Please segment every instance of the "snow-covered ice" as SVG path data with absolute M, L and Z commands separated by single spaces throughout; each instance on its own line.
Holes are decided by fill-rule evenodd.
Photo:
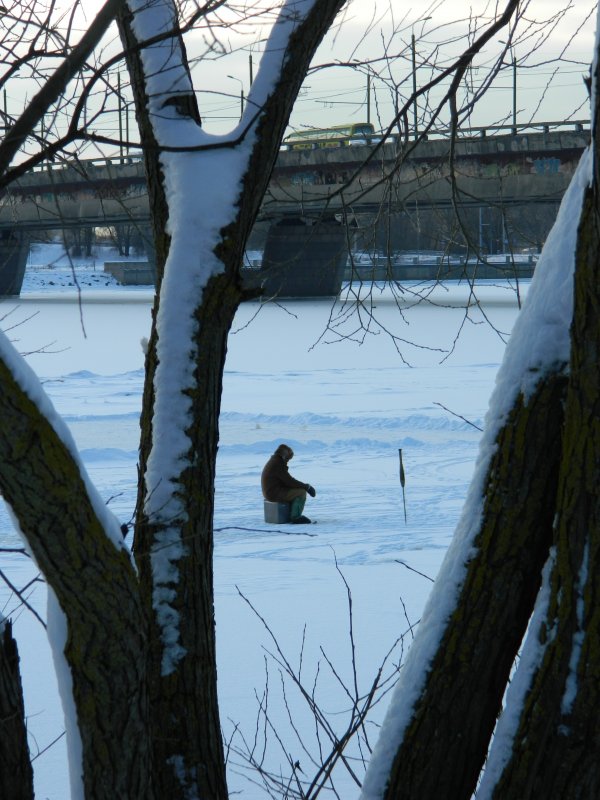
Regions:
M 310 685 L 320 657 L 322 700 L 332 714 L 348 704 L 324 665 L 320 645 L 348 681 L 350 650 L 346 591 L 335 561 L 352 589 L 354 634 L 358 653 L 358 678 L 364 690 L 394 639 L 417 624 L 434 578 L 458 520 L 477 454 L 480 432 L 451 411 L 481 426 L 507 337 L 518 313 L 514 292 L 508 286 L 481 285 L 479 295 L 493 328 L 474 307 L 467 318 L 460 306 L 468 296 L 468 287 L 454 285 L 436 290 L 429 301 L 412 307 L 411 294 L 403 295 L 398 307 L 389 291 L 377 287 L 371 299 L 376 320 L 364 342 L 332 341 L 353 330 L 349 322 L 320 337 L 331 315 L 330 301 L 245 304 L 238 313 L 230 340 L 224 384 L 216 490 L 215 575 L 219 686 L 225 735 L 230 736 L 236 723 L 248 738 L 254 737 L 257 701 L 265 685 L 265 648 L 274 649 L 268 635 L 241 595 L 266 619 L 290 660 L 298 665 L 306 623 L 303 670 Z M 43 380 L 46 391 L 69 425 L 84 462 L 102 497 L 122 522 L 130 520 L 134 510 L 139 416 L 143 376 L 142 338 L 148 334 L 152 296 L 149 290 L 132 291 L 80 278 L 81 303 L 73 287 L 57 288 L 58 272 L 52 286 L 28 272 L 21 300 L 0 303 L 4 326 L 29 318 L 9 333 Z M 21 653 L 33 753 L 61 734 L 63 724 L 50 658 L 41 626 L 28 612 L 15 613 L 15 630 Z M 282 440 L 292 445 L 296 454 L 289 470 L 316 487 L 318 496 L 307 503 L 306 514 L 319 522 L 311 527 L 265 525 L 258 477 L 265 461 Z M 37 797 L 69 800 L 63 739 L 35 761 Z M 309 757 L 286 729 L 284 708 L 277 698 L 279 681 L 276 665 L 269 663 L 270 709 L 290 752 L 311 775 Z M 229 788 L 252 800 L 266 796 L 245 780 L 237 755 L 231 754 Z M 2 553 L 2 570 L 18 586 L 31 574 L 25 558 Z M 0 507 L 0 546 L 20 545 L 5 509 Z M 384 328 L 433 349 L 403 346 L 404 364 Z M 404 523 L 398 471 L 398 448 L 404 451 L 407 517 Z M 9 616 L 16 603 L 4 583 L 0 587 L 0 612 Z M 355 783 L 340 774 L 341 794 L 349 800 L 359 794 Z M 45 610 L 44 587 L 35 584 L 30 599 L 39 611 Z M 267 757 L 272 768 L 286 760 L 274 747 Z M 443 354 L 462 325 L 461 335 L 447 358 Z M 381 722 L 386 702 L 377 708 L 374 720 Z M 311 727 L 305 716 L 302 723 L 309 741 Z M 35 352 L 47 345 L 52 354 Z

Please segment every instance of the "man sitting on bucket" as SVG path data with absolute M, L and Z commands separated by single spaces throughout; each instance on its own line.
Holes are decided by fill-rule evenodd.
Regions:
M 263 469 L 261 477 L 261 485 L 264 499 L 271 502 L 290 503 L 290 522 L 297 524 L 307 524 L 312 521 L 302 514 L 306 500 L 307 492 L 312 497 L 316 497 L 316 490 L 309 484 L 300 482 L 290 475 L 287 466 L 294 454 L 292 449 L 287 444 L 280 444 Z

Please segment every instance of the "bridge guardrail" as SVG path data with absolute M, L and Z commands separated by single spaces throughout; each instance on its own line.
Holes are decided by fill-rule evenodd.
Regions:
M 580 133 L 590 129 L 590 119 L 586 120 L 573 120 L 533 122 L 512 124 L 475 126 L 458 129 L 459 138 L 486 138 L 489 133 L 499 133 L 507 131 L 514 135 L 521 133 L 537 132 L 546 133 L 563 131 Z M 449 136 L 451 132 L 449 128 L 431 132 L 430 139 L 438 134 L 442 136 Z M 471 136 L 464 136 L 465 132 Z
M 32 173 L 61 171 L 68 169 L 73 169 L 75 165 L 80 164 L 86 168 L 93 167 L 103 168 L 113 166 L 129 166 L 142 164 L 142 155 L 138 156 L 112 156 L 100 157 L 89 159 L 78 159 L 68 163 L 66 160 L 56 161 L 45 161 L 33 167 L 29 172 Z
M 529 133 L 572 132 L 579 133 L 590 130 L 590 119 L 583 120 L 533 121 L 526 123 L 472 126 L 458 129 L 458 136 L 460 140 L 476 138 L 485 139 L 489 135 L 500 134 L 504 132 L 513 135 Z M 84 168 L 137 165 L 142 163 L 142 155 L 116 155 L 89 159 L 78 159 Z M 47 161 L 32 168 L 31 172 L 58 171 L 72 168 L 72 164 L 65 161 Z M 451 133 L 450 127 L 441 129 L 433 129 L 424 137 L 428 140 L 448 138 Z M 390 133 L 386 141 L 395 144 L 402 144 L 406 139 L 399 133 Z M 375 136 L 364 139 L 364 145 L 375 145 L 381 141 L 382 132 L 378 132 Z M 334 143 L 346 141 L 348 137 L 328 140 L 330 146 Z M 282 144 L 279 152 L 292 152 L 292 148 Z M 319 149 L 315 142 L 311 142 L 315 149 Z M 356 145 L 360 141 L 356 140 L 352 143 Z
M 42 165 L 26 175 L 0 197 L 0 229 L 20 231 L 77 226 L 88 227 L 135 222 L 145 224 L 150 220 L 142 155 L 118 155 L 70 162 L 64 160 Z M 460 175 L 461 204 L 466 207 L 486 205 L 501 198 L 504 206 L 522 204 L 525 198 L 530 202 L 555 204 L 563 193 L 589 138 L 585 130 L 588 120 L 518 123 L 519 137 L 494 135 L 513 130 L 511 125 L 465 128 L 457 141 L 457 157 L 464 159 L 465 166 Z M 358 148 L 344 147 L 304 155 L 293 153 L 280 154 L 270 191 L 261 209 L 262 219 L 278 219 L 301 213 L 314 217 L 327 208 L 330 212 L 344 205 L 353 208 L 353 213 L 378 213 L 386 190 L 381 181 L 380 165 L 367 164 L 359 179 L 347 185 L 343 197 L 337 190 L 346 180 L 346 162 L 362 162 L 370 151 L 351 153 Z M 440 137 L 421 143 L 407 154 L 405 176 L 395 182 L 395 198 L 398 208 L 451 207 L 453 200 L 448 191 L 443 169 L 436 166 L 447 161 L 447 141 Z M 401 145 L 392 143 L 380 152 L 381 159 L 395 162 Z M 541 131 L 551 131 L 548 137 Z
M 485 139 L 490 135 L 506 133 L 515 136 L 522 134 L 533 133 L 567 132 L 582 133 L 590 128 L 590 120 L 563 120 L 561 121 L 547 121 L 497 125 L 487 125 L 459 128 L 457 132 L 457 139 L 461 141 L 472 139 Z M 378 132 L 372 137 L 356 137 L 349 142 L 348 137 L 333 138 L 316 141 L 307 139 L 305 148 L 314 150 L 350 146 L 361 144 L 368 145 L 380 144 L 384 132 Z M 448 138 L 452 132 L 451 128 L 432 129 L 421 138 L 427 141 Z M 410 143 L 414 142 L 412 138 L 406 139 L 404 135 L 397 133 L 390 133 L 386 138 L 386 143 L 401 145 L 405 142 Z M 298 139 L 294 144 L 287 144 L 283 142 L 280 148 L 280 152 L 291 152 L 303 148 Z

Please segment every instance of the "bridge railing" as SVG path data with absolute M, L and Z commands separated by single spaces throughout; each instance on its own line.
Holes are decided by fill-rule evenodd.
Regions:
M 508 133 L 515 135 L 526 133 L 572 132 L 581 133 L 590 129 L 590 119 L 586 120 L 577 120 L 547 121 L 497 125 L 474 126 L 459 129 L 458 134 L 459 138 L 485 138 L 489 135 Z M 451 135 L 451 129 L 443 129 L 438 131 L 432 131 L 429 137 L 442 136 L 447 136 Z
M 490 136 L 506 134 L 516 136 L 531 133 L 572 132 L 579 133 L 589 132 L 590 126 L 590 120 L 564 120 L 560 121 L 533 121 L 524 123 L 462 127 L 457 130 L 457 136 L 459 140 L 470 139 L 484 139 Z M 283 142 L 280 149 L 284 152 L 306 149 L 312 150 L 362 145 L 374 145 L 380 143 L 383 135 L 381 131 L 370 137 L 363 136 L 332 138 L 315 140 L 311 138 L 306 140 L 296 139 L 293 143 L 287 144 Z M 427 140 L 444 139 L 449 138 L 452 133 L 452 128 L 432 129 L 421 138 Z M 405 140 L 405 136 L 398 133 L 390 133 L 386 138 L 386 142 L 401 145 Z
M 28 174 L 32 173 L 47 172 L 57 172 L 69 169 L 74 169 L 79 164 L 83 166 L 86 170 L 96 168 L 100 169 L 110 167 L 140 165 L 142 162 L 142 156 L 120 156 L 114 156 L 98 157 L 90 159 L 79 159 L 71 161 L 64 160 L 52 161 L 45 161 L 33 167 Z
M 478 138 L 482 139 L 492 135 L 509 134 L 514 135 L 533 133 L 568 132 L 582 133 L 590 131 L 590 120 L 564 120 L 560 121 L 547 121 L 497 125 L 488 125 L 459 128 L 458 139 Z M 55 161 L 46 161 L 31 169 L 30 173 L 51 172 L 58 172 L 73 168 L 79 162 L 86 170 L 141 165 L 142 155 L 116 155 L 69 162 L 65 160 Z M 320 149 L 330 147 L 348 146 L 348 137 L 315 141 L 306 140 L 306 149 Z M 380 132 L 371 137 L 356 137 L 350 141 L 350 145 L 375 145 L 381 141 L 382 133 Z M 443 129 L 432 129 L 424 138 L 431 140 L 450 137 L 451 129 Z M 401 145 L 404 141 L 404 137 L 397 133 L 392 133 L 386 138 L 390 143 Z M 282 144 L 281 152 L 299 149 L 290 145 Z

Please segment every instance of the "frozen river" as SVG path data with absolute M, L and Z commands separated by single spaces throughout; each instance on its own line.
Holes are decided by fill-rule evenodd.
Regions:
M 312 766 L 286 723 L 275 665 L 264 653 L 274 645 L 239 593 L 247 597 L 268 622 L 290 659 L 297 664 L 306 623 L 304 666 L 309 684 L 321 659 L 318 693 L 341 726 L 346 699 L 323 664 L 321 645 L 345 678 L 350 681 L 347 597 L 336 563 L 353 591 L 358 680 L 364 688 L 396 636 L 406 632 L 405 647 L 410 643 L 409 624 L 416 623 L 456 523 L 476 456 L 479 432 L 470 422 L 481 427 L 506 339 L 518 312 L 515 293 L 509 286 L 483 285 L 473 298 L 467 286 L 455 285 L 416 295 L 414 286 L 399 295 L 378 287 L 356 304 L 351 293 L 347 302 L 313 301 L 242 305 L 233 326 L 225 374 L 216 493 L 216 609 L 222 723 L 227 736 L 238 722 L 245 735 L 254 735 L 257 703 L 265 682 L 265 663 L 269 664 L 272 712 L 289 752 L 297 752 L 308 773 Z M 83 291 L 81 305 L 73 292 L 25 294 L 20 302 L 2 301 L 0 310 L 4 328 L 44 381 L 46 390 L 69 423 L 92 478 L 121 521 L 130 520 L 134 508 L 139 413 L 143 378 L 142 338 L 149 334 L 151 292 Z M 16 613 L 16 633 L 21 647 L 33 751 L 46 746 L 63 728 L 43 632 L 29 614 Z M 318 496 L 307 504 L 306 513 L 319 523 L 303 529 L 265 525 L 258 479 L 264 462 L 282 440 L 292 445 L 296 455 L 290 471 L 316 487 Z M 37 795 L 50 800 L 69 800 L 62 740 L 35 762 Z M 230 764 L 230 789 L 251 800 L 267 796 L 246 781 L 242 758 L 233 752 Z M 17 584 L 31 571 L 25 559 L 4 555 L 1 568 Z M 0 508 L 0 543 L 12 545 L 18 542 L 6 511 Z M 398 448 L 402 448 L 406 473 L 406 523 L 398 476 Z M 10 613 L 16 604 L 6 586 L 0 583 L 0 609 Z M 349 800 L 359 793 L 353 783 L 340 775 L 341 795 Z M 277 747 L 268 747 L 268 763 L 273 769 L 285 761 Z M 311 726 L 295 699 L 290 699 L 308 739 Z M 44 612 L 44 591 L 37 587 L 31 600 Z M 375 715 L 380 720 L 385 701 Z

